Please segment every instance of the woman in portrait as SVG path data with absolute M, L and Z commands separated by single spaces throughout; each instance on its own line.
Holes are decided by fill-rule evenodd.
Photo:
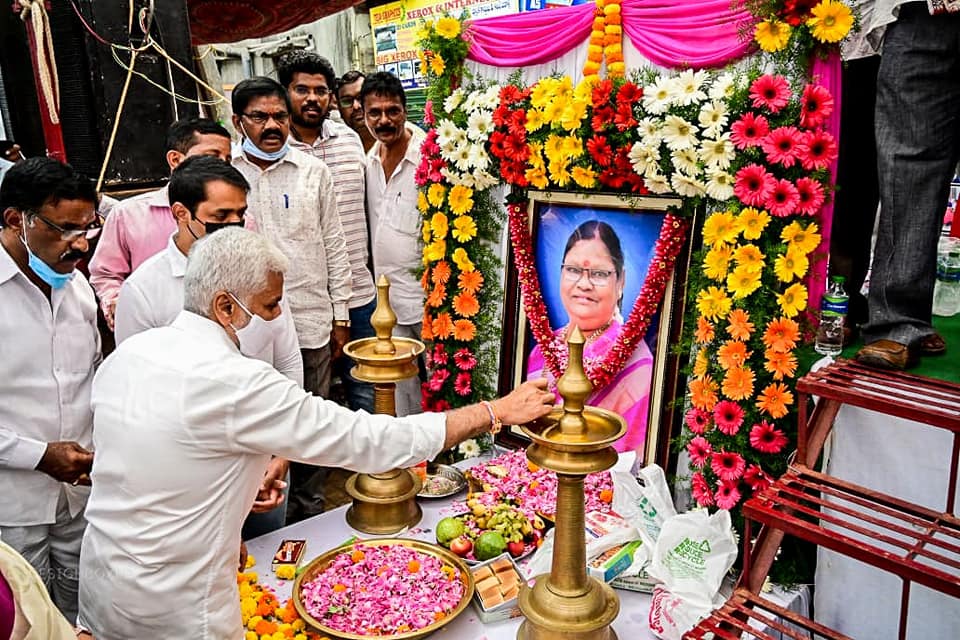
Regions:
M 615 344 L 622 325 L 621 305 L 625 280 L 624 258 L 619 239 L 610 225 L 597 219 L 583 222 L 572 234 L 565 245 L 561 264 L 560 297 L 569 319 L 567 325 L 555 332 L 554 348 L 562 349 L 561 361 L 566 361 L 566 339 L 574 326 L 578 326 L 585 337 L 584 366 L 588 373 L 600 364 Z M 646 431 L 653 358 L 645 341 L 641 340 L 621 371 L 603 388 L 595 388 L 585 402 L 590 405 L 610 410 L 623 416 L 628 426 L 627 434 L 613 445 L 619 451 L 637 451 L 641 456 Z M 536 344 L 528 359 L 527 378 L 546 377 L 554 391 L 556 382 L 545 364 L 541 344 Z

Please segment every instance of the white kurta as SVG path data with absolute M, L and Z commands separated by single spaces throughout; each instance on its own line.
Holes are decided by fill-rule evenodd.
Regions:
M 102 364 L 93 385 L 95 459 L 92 474 L 93 487 L 86 515 L 89 522 L 81 555 L 80 617 L 98 640 L 181 638 L 240 639 L 243 635 L 235 576 L 242 523 L 251 506 L 271 454 L 306 463 L 375 472 L 411 465 L 439 454 L 445 439 L 445 416 L 425 413 L 405 420 L 352 411 L 309 394 L 262 361 L 242 356 L 219 325 L 192 313 L 182 312 L 170 326 L 144 332 L 128 339 Z
M 150 258 L 137 268 L 124 283 L 120 291 L 115 314 L 115 336 L 118 344 L 133 335 L 149 329 L 169 325 L 183 309 L 183 280 L 187 265 L 187 258 L 175 244 L 175 234 L 170 237 L 166 249 Z M 285 295 L 281 302 L 281 325 L 272 343 L 253 356 L 270 364 L 299 385 L 303 386 L 303 365 L 292 313 Z

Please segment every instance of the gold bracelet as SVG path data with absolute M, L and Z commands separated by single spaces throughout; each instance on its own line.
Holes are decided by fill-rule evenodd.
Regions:
M 485 406 L 489 414 L 491 420 L 490 433 L 496 435 L 502 429 L 502 422 L 497 416 L 494 410 L 491 402 L 482 399 L 481 404 Z
M 349 320 L 334 320 L 333 322 L 333 326 L 349 328 L 351 324 Z

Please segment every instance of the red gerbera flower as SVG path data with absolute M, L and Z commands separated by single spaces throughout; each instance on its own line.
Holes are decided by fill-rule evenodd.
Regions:
M 527 180 L 525 174 L 526 170 L 526 166 L 523 162 L 505 161 L 500 164 L 501 175 L 507 183 L 519 186 L 527 186 Z
M 528 95 L 526 91 L 520 89 L 514 85 L 508 85 L 501 88 L 499 96 L 502 104 L 509 105 L 523 101 L 526 97 Z
M 721 450 L 720 452 L 714 452 L 711 459 L 711 468 L 716 475 L 722 480 L 734 481 L 740 479 L 745 468 L 745 462 L 742 456 L 735 452 L 729 452 Z
M 530 149 L 526 141 L 525 130 L 522 135 L 513 135 L 507 136 L 503 143 L 504 156 L 508 159 L 520 163 L 525 163 L 530 155 Z
M 801 102 L 800 125 L 805 128 L 814 128 L 820 126 L 832 113 L 834 106 L 834 102 L 829 90 L 822 86 L 809 84 L 804 89 Z
M 788 442 L 788 440 L 784 433 L 765 420 L 764 420 L 752 426 L 749 438 L 751 446 L 762 453 L 774 454 L 778 454 Z
M 526 134 L 526 111 L 519 109 L 510 114 L 507 123 L 508 130 L 513 136 L 525 138 Z
M 593 136 L 587 140 L 586 147 L 592 158 L 602 167 L 606 167 L 610 166 L 613 160 L 613 151 L 608 142 L 606 136 Z
M 816 130 L 806 133 L 799 145 L 799 158 L 804 169 L 809 170 L 825 169 L 836 159 L 838 151 L 836 142 L 833 136 L 826 131 Z
M 737 172 L 735 179 L 734 193 L 743 203 L 749 206 L 764 206 L 775 186 L 776 180 L 774 176 L 767 172 L 763 166 L 755 164 L 745 166 Z
M 618 104 L 614 118 L 614 122 L 618 130 L 622 132 L 637 126 L 637 122 L 634 117 L 631 102 L 618 102 Z
M 591 121 L 591 125 L 594 130 L 598 132 L 601 132 L 614 123 L 613 122 L 615 112 L 613 107 L 609 105 L 605 105 L 594 109 L 593 115 Z
M 470 350 L 465 348 L 461 348 L 454 353 L 453 358 L 455 363 L 458 368 L 464 371 L 472 370 L 477 365 L 477 360 Z
M 704 437 L 698 436 L 690 441 L 687 446 L 687 452 L 690 457 L 692 465 L 698 468 L 703 467 L 709 460 L 712 450 L 710 443 Z
M 707 481 L 701 472 L 695 472 L 691 479 L 691 487 L 692 495 L 699 505 L 703 507 L 714 506 L 714 498 L 713 493 Z
M 616 96 L 616 101 L 621 104 L 626 104 L 631 105 L 641 99 L 643 95 L 643 91 L 642 88 L 631 82 L 625 82 L 620 88 Z
M 468 396 L 471 392 L 471 374 L 464 372 L 457 375 L 454 382 L 454 389 L 457 394 L 461 396 Z
M 608 79 L 604 79 L 593 88 L 592 93 L 592 103 L 594 108 L 598 108 L 605 104 L 609 103 L 611 94 L 613 87 L 612 82 Z
M 507 104 L 502 103 L 493 111 L 492 118 L 493 122 L 497 127 L 501 127 L 505 126 L 510 115 L 511 111 Z
M 760 77 L 751 84 L 749 97 L 753 100 L 752 105 L 757 108 L 765 108 L 773 113 L 777 113 L 788 104 L 791 94 L 788 82 L 784 77 L 777 75 L 771 75 L 767 74 Z
M 777 217 L 785 217 L 794 214 L 800 199 L 796 188 L 789 180 L 781 179 L 775 182 L 774 188 L 766 201 L 766 207 L 770 214 Z
M 713 411 L 714 421 L 718 429 L 724 434 L 732 436 L 736 434 L 743 422 L 744 416 L 744 412 L 742 408 L 738 403 L 728 400 L 724 400 L 716 404 Z
M 749 147 L 760 145 L 762 139 L 769 133 L 769 127 L 767 119 L 762 115 L 756 115 L 749 111 L 731 126 L 731 140 L 737 149 L 745 149 Z
M 759 465 L 752 464 L 747 467 L 742 478 L 754 492 L 761 492 L 772 484 L 772 480 L 762 469 Z
M 501 159 L 505 157 L 503 145 L 507 135 L 500 131 L 493 131 L 490 135 L 489 142 L 490 140 L 490 154 L 497 158 Z
M 685 422 L 690 431 L 696 434 L 700 435 L 704 434 L 707 429 L 710 425 L 710 413 L 698 408 L 691 408 L 685 415 Z
M 822 0 L 784 0 L 783 7 L 779 14 L 783 20 L 792 26 L 797 27 L 806 21 L 809 17 L 811 9 L 818 4 Z
M 796 188 L 798 193 L 799 201 L 796 208 L 796 212 L 800 214 L 812 216 L 816 214 L 822 206 L 825 198 L 822 186 L 818 181 L 806 177 L 802 177 L 796 180 Z
M 729 510 L 734 508 L 739 503 L 741 496 L 736 479 L 731 481 L 726 481 L 721 483 L 715 495 L 716 504 L 720 509 Z
M 776 128 L 761 140 L 761 148 L 766 153 L 768 162 L 773 163 L 778 163 L 785 167 L 792 167 L 798 161 L 798 145 L 802 138 L 798 129 L 790 126 Z

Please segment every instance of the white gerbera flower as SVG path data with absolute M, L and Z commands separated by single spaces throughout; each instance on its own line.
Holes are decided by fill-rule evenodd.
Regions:
M 489 135 L 493 128 L 492 113 L 487 110 L 479 110 L 469 114 L 466 133 L 468 138 L 475 141 L 485 140 Z
M 673 115 L 667 115 L 664 120 L 664 125 L 662 131 L 663 140 L 671 150 L 675 150 L 696 147 L 698 143 L 697 134 L 699 130 L 696 126 L 680 117 Z
M 451 120 L 444 118 L 437 123 L 437 144 L 442 147 L 448 144 L 460 131 L 456 124 Z
M 461 173 L 451 169 L 445 166 L 440 169 L 440 172 L 443 177 L 453 185 L 461 185 L 469 187 L 472 187 L 474 183 L 473 177 L 469 174 Z
M 715 200 L 724 201 L 731 199 L 734 195 L 734 178 L 729 173 L 718 170 L 714 170 L 709 173 L 709 179 L 705 187 L 706 192 L 709 197 Z
M 709 97 L 713 100 L 720 101 L 725 99 L 731 97 L 736 88 L 736 80 L 735 75 L 729 72 L 725 72 L 717 77 L 710 88 L 709 93 Z
M 661 121 L 657 119 L 647 117 L 642 119 L 638 122 L 637 129 L 642 144 L 648 146 L 657 146 L 662 142 Z
M 665 113 L 672 101 L 674 97 L 675 88 L 674 84 L 670 79 L 660 75 L 653 84 L 643 88 L 643 107 L 648 113 L 657 114 Z
M 500 87 L 497 85 L 490 85 L 484 92 L 480 101 L 483 107 L 492 110 L 498 106 L 500 101 L 499 99 Z
M 459 444 L 458 448 L 458 452 L 466 458 L 473 458 L 479 456 L 481 452 L 480 446 L 475 439 L 468 439 Z
M 700 171 L 698 164 L 698 155 L 696 150 L 692 148 L 674 150 L 671 154 L 671 160 L 675 168 L 681 172 L 690 176 L 696 176 Z
M 671 180 L 671 184 L 675 192 L 682 197 L 696 197 L 704 195 L 705 191 L 705 187 L 704 183 L 694 178 L 678 172 L 673 175 Z
M 478 170 L 485 170 L 489 165 L 489 158 L 482 143 L 476 143 L 468 145 L 468 156 L 470 166 Z
M 698 118 L 699 123 L 703 130 L 705 135 L 711 137 L 716 137 L 720 131 L 728 123 L 728 109 L 724 102 L 715 100 L 702 106 Z
M 636 142 L 631 149 L 628 155 L 632 166 L 635 172 L 640 175 L 644 175 L 650 172 L 659 170 L 660 154 L 659 147 L 655 146 L 647 146 Z
M 471 160 L 471 144 L 458 145 L 453 154 L 453 161 L 459 171 L 466 172 L 472 167 Z
M 706 100 L 708 96 L 701 88 L 708 77 L 707 71 L 699 71 L 695 72 L 691 69 L 682 72 L 673 80 L 675 88 L 675 103 L 679 105 L 689 105 Z
M 652 172 L 644 175 L 644 184 L 651 193 L 662 194 L 671 192 L 671 187 L 669 182 L 665 176 L 656 172 Z
M 464 97 L 464 91 L 462 88 L 458 88 L 451 93 L 444 101 L 443 104 L 444 110 L 448 113 L 452 113 L 461 103 Z
M 499 180 L 494 176 L 485 170 L 476 170 L 473 174 L 474 184 L 476 189 L 481 190 L 487 189 L 499 184 Z
M 701 142 L 700 157 L 709 169 L 718 169 L 725 170 L 729 168 L 736 154 L 735 148 L 730 139 L 730 132 L 713 139 L 703 139 Z

